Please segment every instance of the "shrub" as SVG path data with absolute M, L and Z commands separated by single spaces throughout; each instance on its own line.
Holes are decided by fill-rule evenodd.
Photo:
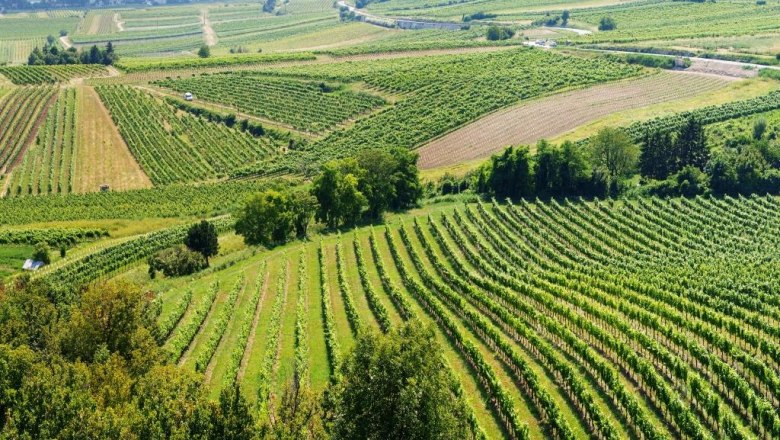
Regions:
M 486 36 L 488 40 L 493 41 L 505 40 L 510 39 L 515 35 L 515 31 L 510 28 L 494 26 L 489 26 Z
M 165 276 L 170 277 L 188 275 L 199 271 L 207 267 L 206 259 L 200 253 L 192 251 L 182 245 L 178 245 L 158 252 L 149 258 L 149 274 L 153 279 L 157 271 L 161 271 Z
M 601 31 L 610 31 L 616 29 L 617 27 L 616 23 L 613 18 L 609 17 L 602 17 L 600 21 L 598 29 Z
M 201 58 L 206 58 L 210 57 L 210 50 L 209 46 L 205 45 L 202 45 L 198 51 L 198 56 Z
M 48 245 L 44 242 L 40 242 L 35 245 L 33 254 L 32 258 L 33 260 L 42 262 L 45 264 L 50 264 L 51 260 L 50 258 L 49 249 Z

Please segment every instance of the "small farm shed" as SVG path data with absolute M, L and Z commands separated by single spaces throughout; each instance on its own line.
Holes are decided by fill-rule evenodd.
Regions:
M 28 271 L 35 271 L 44 266 L 45 265 L 43 262 L 31 259 L 26 259 L 23 265 L 22 269 Z

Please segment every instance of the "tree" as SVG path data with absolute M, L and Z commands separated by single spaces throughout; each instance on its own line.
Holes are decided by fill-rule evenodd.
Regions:
M 562 186 L 561 181 L 561 163 L 562 161 L 561 152 L 558 148 L 544 140 L 540 140 L 537 145 L 536 160 L 534 166 L 534 174 L 536 185 L 536 193 L 551 196 L 559 194 Z
M 264 438 L 283 440 L 305 439 L 312 440 L 323 440 L 328 438 L 323 419 L 325 415 L 320 396 L 316 395 L 308 386 L 293 380 L 287 383 L 282 393 L 273 424 L 264 427 Z
M 589 182 L 588 167 L 588 163 L 582 148 L 580 148 L 570 141 L 566 141 L 561 146 L 561 150 L 560 169 L 559 173 L 560 179 L 560 191 L 561 195 L 576 195 L 585 193 Z
M 617 25 L 614 19 L 610 17 L 602 17 L 600 20 L 598 29 L 600 30 L 598 31 L 609 31 L 613 30 L 617 28 Z
M 235 227 L 236 233 L 243 236 L 246 244 L 253 245 L 261 245 L 270 246 L 285 243 L 294 229 L 293 216 L 290 210 L 287 196 L 278 191 L 272 190 L 267 190 L 251 198 L 245 205 L 238 215 Z
M 511 39 L 515 34 L 514 30 L 506 27 L 490 26 L 487 31 L 486 38 L 490 41 L 495 41 Z
M 270 13 L 274 11 L 276 7 L 276 0 L 265 0 L 262 8 L 263 12 Z
M 366 198 L 368 205 L 365 215 L 370 219 L 380 219 L 385 211 L 389 208 L 391 203 L 396 199 L 394 176 L 397 166 L 397 159 L 386 150 L 372 149 L 363 151 L 357 155 L 357 163 L 361 169 L 359 185 L 359 190 Z
M 493 156 L 486 172 L 485 184 L 488 192 L 501 199 L 509 197 L 514 198 L 526 197 L 532 195 L 534 184 L 530 154 L 528 148 L 524 146 L 507 148 L 502 154 Z
M 355 159 L 347 159 L 340 161 L 332 161 L 323 165 L 322 172 L 313 182 L 312 193 L 317 199 L 319 206 L 316 218 L 331 228 L 335 228 L 341 225 L 351 226 L 357 223 L 368 206 L 368 199 L 359 189 L 359 182 L 364 172 L 359 166 Z
M 404 148 L 392 148 L 389 153 L 396 159 L 396 166 L 393 175 L 393 179 L 395 188 L 395 197 L 390 201 L 390 209 L 401 210 L 409 209 L 417 205 L 421 197 L 423 191 L 419 176 L 419 170 L 417 166 L 417 162 L 419 158 L 419 154 L 408 149 Z
M 767 122 L 765 118 L 760 118 L 754 122 L 753 129 L 753 136 L 754 140 L 760 140 L 763 138 L 767 128 Z
M 199 57 L 204 58 L 206 58 L 210 57 L 210 47 L 207 45 L 202 45 L 198 51 L 197 53 Z
M 135 398 L 134 403 L 140 415 L 132 431 L 140 438 L 149 439 L 173 439 L 206 438 L 209 432 L 209 417 L 211 412 L 208 408 L 202 383 L 203 379 L 193 371 L 184 370 L 172 365 L 154 367 L 149 373 L 140 378 L 134 389 Z
M 419 323 L 411 323 L 394 330 L 384 337 L 372 332 L 362 333 L 353 351 L 343 362 L 341 379 L 328 390 L 332 397 L 333 425 L 332 434 L 338 439 L 465 439 L 473 437 L 465 417 L 466 407 L 462 400 L 453 393 L 449 377 L 442 363 L 442 349 L 432 329 Z
M 148 259 L 150 277 L 155 278 L 156 271 L 162 271 L 166 277 L 173 277 L 193 274 L 208 267 L 208 263 L 202 254 L 191 250 L 184 246 L 180 245 L 157 252 Z
M 214 439 L 235 440 L 251 440 L 257 438 L 257 433 L 255 427 L 256 423 L 251 410 L 242 393 L 237 382 L 223 388 L 220 394 L 218 404 L 211 404 L 210 421 L 209 425 L 210 429 L 208 438 Z
M 38 242 L 34 247 L 34 251 L 32 257 L 33 260 L 41 262 L 45 264 L 50 264 L 51 262 L 49 247 L 45 242 Z
M 639 167 L 642 175 L 653 179 L 661 180 L 665 179 L 674 172 L 676 161 L 676 154 L 673 141 L 670 135 L 659 130 L 655 130 L 646 132 L 642 145 L 639 160 Z
M 561 23 L 563 27 L 566 27 L 570 18 L 570 13 L 568 10 L 564 10 L 561 17 L 562 23 Z
M 600 168 L 604 171 L 608 177 L 610 184 L 615 184 L 632 173 L 636 166 L 639 154 L 639 150 L 626 133 L 621 130 L 610 128 L 604 128 L 595 135 L 591 141 L 590 147 L 591 153 L 592 163 L 595 167 Z
M 315 215 L 318 206 L 317 199 L 307 191 L 299 190 L 288 193 L 288 202 L 291 213 L 293 226 L 295 231 L 295 235 L 299 238 L 303 238 L 307 236 L 309 226 Z
M 188 231 L 184 243 L 190 250 L 200 253 L 205 258 L 207 267 L 209 263 L 209 257 L 217 255 L 219 250 L 218 234 L 214 225 L 203 219 L 201 222 L 191 226 Z
M 710 154 L 707 144 L 706 136 L 702 123 L 694 117 L 689 117 L 679 133 L 675 142 L 675 146 L 677 161 L 672 172 L 676 172 L 687 166 L 693 166 L 703 170 L 709 160 Z
M 738 178 L 736 168 L 733 157 L 727 153 L 721 153 L 712 157 L 707 166 L 706 170 L 710 180 L 710 188 L 716 194 L 732 194 L 736 192 L 738 188 Z

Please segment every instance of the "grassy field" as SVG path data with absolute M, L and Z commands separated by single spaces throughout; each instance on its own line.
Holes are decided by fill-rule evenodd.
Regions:
M 32 256 L 33 252 L 33 246 L 15 245 L 0 245 L 0 280 L 4 279 L 9 276 L 21 272 L 24 261 Z

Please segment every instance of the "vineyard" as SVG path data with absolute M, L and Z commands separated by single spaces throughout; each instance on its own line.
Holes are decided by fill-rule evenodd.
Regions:
M 349 128 L 334 131 L 311 145 L 310 149 L 302 154 L 290 154 L 272 164 L 261 164 L 262 169 L 249 166 L 239 171 L 236 175 L 256 174 L 272 170 L 295 170 L 303 163 L 345 156 L 365 148 L 397 145 L 412 148 L 490 112 L 535 97 L 570 87 L 585 86 L 638 75 L 640 71 L 636 67 L 597 60 L 569 57 L 536 50 L 519 49 L 499 52 L 334 63 L 275 69 L 267 73 L 294 76 L 315 80 L 346 81 L 363 81 L 375 89 L 404 96 L 393 107 L 361 119 Z M 416 121 L 411 127 L 408 121 Z
M 72 192 L 76 165 L 78 160 L 76 153 L 76 132 L 77 128 L 76 113 L 76 89 L 70 88 L 59 92 L 56 100 L 49 110 L 46 120 L 39 131 L 36 144 L 31 146 L 21 162 L 14 170 L 9 179 L 6 194 L 15 196 Z
M 283 188 L 297 182 L 293 180 L 288 182 L 264 181 L 237 181 L 198 185 L 172 185 L 148 189 L 138 189 L 120 192 L 52 195 L 47 194 L 35 197 L 7 198 L 0 198 L 0 225 L 21 225 L 38 222 L 59 222 L 63 221 L 116 219 L 139 220 L 150 218 L 207 217 L 229 213 L 253 194 L 269 188 Z
M 255 138 L 243 132 L 187 114 L 178 114 L 174 108 L 144 92 L 127 86 L 100 86 L 96 88 L 124 139 L 140 165 L 154 184 L 168 184 L 176 182 L 187 182 L 217 179 L 248 163 L 254 163 L 265 157 L 276 154 L 279 147 L 269 137 Z
M 20 85 L 31 85 L 50 84 L 69 81 L 76 78 L 107 76 L 108 72 L 104 66 L 98 65 L 87 64 L 85 65 L 63 65 L 41 66 L 30 66 L 0 67 L 0 74 L 6 77 L 15 84 Z
M 38 131 L 46 116 L 48 109 L 56 98 L 56 89 L 49 87 L 25 87 L 16 89 L 5 96 L 0 104 L 0 176 L 7 176 L 20 162 L 24 156 L 26 151 L 33 143 Z
M 247 75 L 227 74 L 229 75 L 207 75 L 183 79 L 158 81 L 154 84 L 181 92 L 191 92 L 200 99 L 207 100 L 229 105 L 239 111 L 287 124 L 298 130 L 313 132 L 320 132 L 385 104 L 384 99 L 366 93 L 347 91 L 343 85 L 308 82 Z
M 172 360 L 182 366 L 205 373 L 205 380 L 215 391 L 237 379 L 247 397 L 265 408 L 294 373 L 322 390 L 358 334 L 371 329 L 384 332 L 405 320 L 418 319 L 437 325 L 439 337 L 447 346 L 445 361 L 468 394 L 468 401 L 487 436 L 574 438 L 772 438 L 780 434 L 780 419 L 777 414 L 779 374 L 777 287 L 773 276 L 776 258 L 769 250 L 777 245 L 780 200 L 771 197 L 707 198 L 665 200 L 525 202 L 515 204 L 479 203 L 439 209 L 428 217 L 414 217 L 384 228 L 363 229 L 346 236 L 327 236 L 320 242 L 251 257 L 194 278 L 149 285 L 160 292 L 162 307 L 158 336 Z

